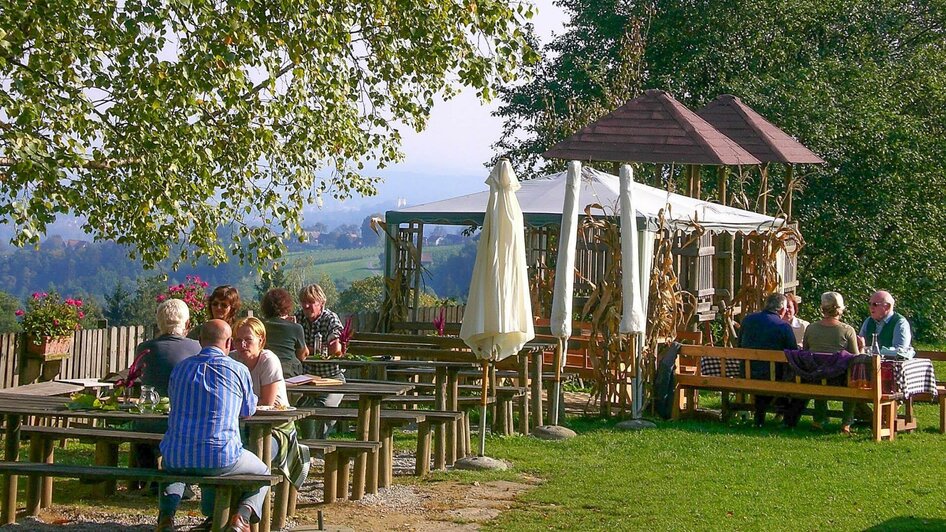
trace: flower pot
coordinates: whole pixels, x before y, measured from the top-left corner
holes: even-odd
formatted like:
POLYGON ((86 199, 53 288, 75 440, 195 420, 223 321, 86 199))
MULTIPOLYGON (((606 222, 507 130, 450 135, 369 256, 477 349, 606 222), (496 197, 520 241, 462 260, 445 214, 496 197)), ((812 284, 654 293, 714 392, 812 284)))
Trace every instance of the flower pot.
POLYGON ((26 335, 26 350, 27 356, 41 359, 45 361, 60 360, 70 357, 72 353, 73 343, 73 335, 54 337, 46 336, 41 339, 40 343, 36 343, 32 335, 26 335))

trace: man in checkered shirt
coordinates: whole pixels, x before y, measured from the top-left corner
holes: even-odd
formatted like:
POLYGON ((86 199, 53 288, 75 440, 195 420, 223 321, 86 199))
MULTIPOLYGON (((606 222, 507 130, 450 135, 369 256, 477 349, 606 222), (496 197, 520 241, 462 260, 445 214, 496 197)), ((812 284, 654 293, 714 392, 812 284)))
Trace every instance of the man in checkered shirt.
MULTIPOLYGON (((304 287, 299 293, 299 299, 302 309, 295 315, 297 322, 302 325, 305 335, 305 341, 314 360, 327 359, 343 355, 339 337, 343 327, 338 315, 325 307, 326 297, 322 288, 317 283, 304 287)), ((330 434, 334 426, 334 421, 325 421, 305 420, 296 424, 300 439, 323 438, 330 434)), ((306 367, 315 375, 346 381, 338 364, 327 361, 325 362, 310 362, 306 367)), ((345 394, 326 394, 315 396, 307 396, 299 406, 316 407, 337 407, 345 394)))

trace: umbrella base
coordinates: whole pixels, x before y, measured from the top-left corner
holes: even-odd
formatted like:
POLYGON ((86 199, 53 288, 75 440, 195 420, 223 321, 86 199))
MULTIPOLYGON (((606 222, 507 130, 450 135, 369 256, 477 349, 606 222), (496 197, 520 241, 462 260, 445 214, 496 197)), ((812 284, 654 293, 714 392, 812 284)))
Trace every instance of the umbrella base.
POLYGON ((469 456, 456 461, 453 467, 456 469, 467 470, 488 470, 503 471, 508 469, 508 465, 504 461, 484 456, 469 456))
POLYGON ((625 431, 640 430, 653 428, 657 427, 654 423, 643 419, 637 419, 635 420, 629 420, 621 422, 615 425, 615 429, 625 431))
POLYGON ((532 432, 532 436, 545 440, 563 440, 572 438, 577 435, 573 430, 557 425, 543 425, 535 428, 532 432))

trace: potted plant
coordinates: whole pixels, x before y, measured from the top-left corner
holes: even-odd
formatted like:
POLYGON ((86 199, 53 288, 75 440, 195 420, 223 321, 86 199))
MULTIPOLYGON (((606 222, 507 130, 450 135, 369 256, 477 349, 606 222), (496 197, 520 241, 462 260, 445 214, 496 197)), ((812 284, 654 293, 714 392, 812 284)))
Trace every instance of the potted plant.
POLYGON ((160 303, 168 299, 181 299, 188 307, 190 315, 191 325, 196 326, 204 315, 204 311, 206 306, 206 299, 205 290, 210 284, 195 275, 187 275, 184 283, 174 284, 169 285, 166 291, 156 296, 156 302, 160 303))
POLYGON ((26 354, 48 360, 56 360, 71 357, 74 331, 80 328, 80 322, 85 313, 81 310, 83 303, 81 299, 63 299, 56 293, 35 292, 28 301, 26 310, 18 309, 15 314, 22 318, 22 327, 26 335, 26 354))

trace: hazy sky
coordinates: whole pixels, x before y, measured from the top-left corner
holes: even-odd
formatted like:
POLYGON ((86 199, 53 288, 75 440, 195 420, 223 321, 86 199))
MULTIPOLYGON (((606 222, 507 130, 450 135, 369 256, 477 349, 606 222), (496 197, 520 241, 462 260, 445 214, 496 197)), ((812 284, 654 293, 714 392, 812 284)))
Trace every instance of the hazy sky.
MULTIPOLYGON (((485 105, 480 102, 472 91, 465 91, 450 101, 436 103, 426 130, 420 133, 408 129, 402 131, 405 161, 381 171, 386 181, 379 189, 379 197, 353 203, 384 201, 404 196, 412 205, 484 190, 488 171, 482 164, 493 157, 491 145, 499 139, 503 120, 490 115, 500 104, 496 99, 485 105)), ((548 0, 535 0, 538 12, 532 21, 542 44, 547 43, 554 32, 561 35, 566 18, 563 11, 548 0)), ((333 208, 327 200, 325 206, 327 211, 333 208)))

